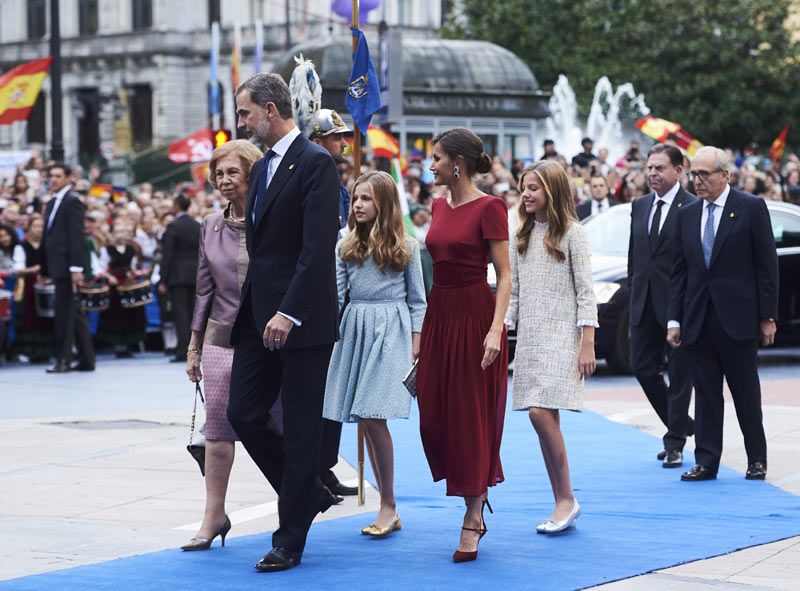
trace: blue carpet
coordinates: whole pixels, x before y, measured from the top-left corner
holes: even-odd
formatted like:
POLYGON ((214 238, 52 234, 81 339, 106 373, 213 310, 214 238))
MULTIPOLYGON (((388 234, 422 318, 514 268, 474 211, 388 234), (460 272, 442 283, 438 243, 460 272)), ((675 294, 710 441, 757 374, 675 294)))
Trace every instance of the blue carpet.
MULTIPOLYGON (((577 528, 555 538, 535 534, 535 525, 550 514, 552 500, 536 437, 525 413, 508 413, 502 453, 507 481, 489 492, 496 514, 486 515, 489 532, 481 544, 478 562, 456 565, 450 559, 456 546, 464 507, 460 499, 445 497, 443 483, 432 483, 419 441, 416 418, 391 423, 395 441, 397 494, 404 530, 383 540, 374 540, 360 535, 360 528, 372 520, 372 513, 320 523, 312 528, 302 565, 286 573, 258 574, 251 566, 271 544, 269 533, 230 539, 226 548, 192 554, 171 550, 0 582, 0 591, 59 589, 138 591, 199 588, 205 591, 253 588, 350 590, 359 588, 487 590, 491 588, 561 590, 579 589, 800 534, 800 498, 767 483, 745 481, 742 474, 722 467, 717 482, 680 483, 680 470, 664 470, 654 458, 661 441, 639 431, 588 413, 564 413, 562 421, 568 447, 575 491, 584 509, 577 528)), ((342 454, 351 459, 355 457, 355 426, 346 425, 343 433, 342 454)))

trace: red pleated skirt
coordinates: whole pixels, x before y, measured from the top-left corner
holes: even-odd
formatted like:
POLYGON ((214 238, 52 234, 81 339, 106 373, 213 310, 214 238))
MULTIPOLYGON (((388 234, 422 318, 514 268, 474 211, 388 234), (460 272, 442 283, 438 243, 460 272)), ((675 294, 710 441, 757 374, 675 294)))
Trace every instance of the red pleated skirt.
POLYGON ((482 279, 474 283, 474 273, 435 273, 435 284, 430 294, 421 339, 421 352, 417 375, 417 385, 421 438, 434 481, 446 479, 448 496, 480 496, 490 487, 504 480, 499 453, 503 430, 507 391, 508 352, 506 334, 501 340, 501 351, 494 363, 484 371, 480 365, 484 353, 483 342, 492 324, 496 298, 485 281, 485 269, 482 279))

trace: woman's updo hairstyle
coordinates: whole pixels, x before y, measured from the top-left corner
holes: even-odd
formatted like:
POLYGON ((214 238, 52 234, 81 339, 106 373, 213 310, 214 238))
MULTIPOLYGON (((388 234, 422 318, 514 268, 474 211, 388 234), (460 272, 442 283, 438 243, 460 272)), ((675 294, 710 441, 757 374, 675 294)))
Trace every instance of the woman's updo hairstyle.
POLYGON ((476 173, 484 174, 490 172, 492 164, 490 158, 483 150, 483 143, 480 137, 470 130, 465 128, 454 128, 442 132, 433 138, 432 145, 438 145, 452 161, 461 155, 463 159, 467 175, 471 177, 476 173))

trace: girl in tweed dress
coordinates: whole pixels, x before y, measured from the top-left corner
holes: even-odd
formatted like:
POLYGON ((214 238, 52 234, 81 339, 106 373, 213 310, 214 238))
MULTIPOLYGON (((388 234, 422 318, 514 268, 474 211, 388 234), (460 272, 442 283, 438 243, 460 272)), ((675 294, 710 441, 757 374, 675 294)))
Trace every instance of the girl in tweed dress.
POLYGON ((344 304, 345 294, 349 290, 350 301, 343 313, 340 327, 341 337, 334 347, 329 367, 323 413, 324 418, 340 422, 363 422, 368 452, 381 497, 381 506, 375 522, 362 529, 363 534, 375 537, 384 537, 401 528, 393 488, 393 445, 386 419, 409 418, 411 397, 401 382, 419 353, 421 329, 426 308, 420 253, 417 241, 405 235, 397 189, 391 176, 383 172, 368 172, 360 177, 354 185, 348 222, 350 233, 337 244, 337 281, 340 307, 344 304))
POLYGON ((555 500, 555 507, 549 519, 537 526, 538 533, 556 533, 571 527, 580 513, 580 505, 573 495, 564 440, 560 428, 559 409, 581 411, 583 403, 583 379, 595 372, 594 336, 597 325, 597 312, 593 289, 590 259, 585 233, 577 218, 567 177, 562 168, 553 161, 540 161, 526 168, 520 178, 519 187, 522 198, 519 208, 520 225, 510 244, 512 272, 512 292, 506 320, 507 324, 517 327, 518 338, 515 359, 513 391, 513 409, 527 410, 538 437, 555 500))

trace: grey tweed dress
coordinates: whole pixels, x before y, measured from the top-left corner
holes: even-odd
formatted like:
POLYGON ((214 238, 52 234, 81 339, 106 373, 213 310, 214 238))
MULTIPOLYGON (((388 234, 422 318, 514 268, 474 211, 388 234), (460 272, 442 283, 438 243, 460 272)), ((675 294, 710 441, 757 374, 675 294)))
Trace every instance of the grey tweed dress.
POLYGON ((421 332, 426 306, 425 295, 419 247, 416 239, 406 238, 411 260, 404 271, 380 270, 371 257, 361 265, 342 262, 340 255, 341 241, 336 246, 337 278, 340 310, 349 288, 350 301, 345 309, 340 326, 340 339, 334 346, 328 372, 323 413, 324 418, 340 422, 357 422, 362 419, 384 419, 409 418, 411 396, 401 383, 412 364, 411 340, 412 332, 421 332))
POLYGON ((584 228, 577 222, 571 223, 560 245, 567 259, 560 263, 545 250, 544 239, 548 224, 535 222, 525 255, 518 255, 516 235, 510 241, 510 253, 512 272, 512 292, 505 322, 517 328, 517 341, 514 364, 512 405, 514 410, 526 410, 532 407, 580 411, 583 405, 584 385, 579 373, 578 365, 583 326, 598 326, 590 257, 584 228))

